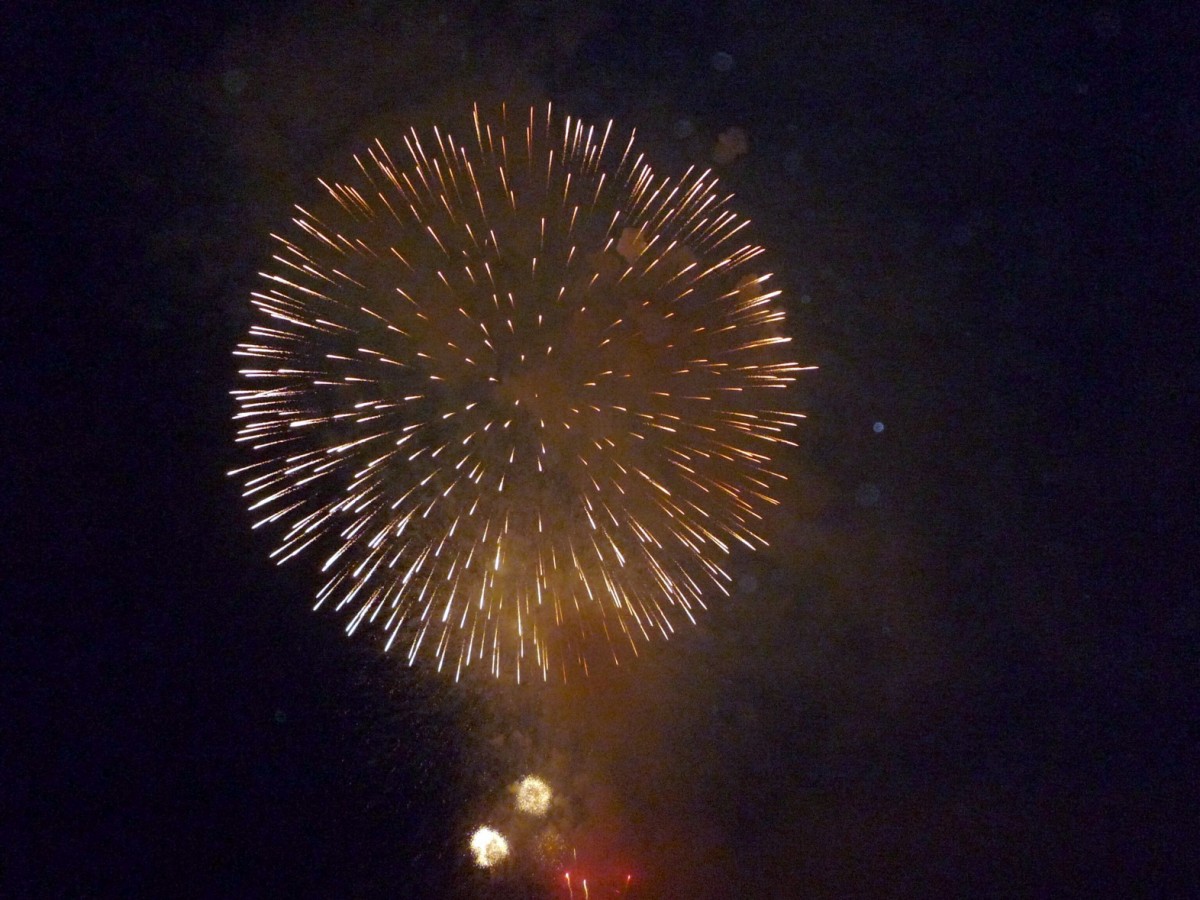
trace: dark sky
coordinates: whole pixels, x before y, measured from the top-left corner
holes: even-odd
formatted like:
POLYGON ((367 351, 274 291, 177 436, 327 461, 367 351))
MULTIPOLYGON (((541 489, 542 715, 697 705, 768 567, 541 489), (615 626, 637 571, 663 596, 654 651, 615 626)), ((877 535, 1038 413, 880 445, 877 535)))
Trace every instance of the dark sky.
POLYGON ((469 830, 504 806, 507 784, 542 770, 562 794, 556 818, 596 885, 635 875, 628 897, 1180 896, 1200 894, 1197 797, 1200 615, 1194 547, 1196 382, 1200 18, 1179 4, 410 3, 198 5, 7 4, 0 18, 7 227, 3 235, 7 509, 3 570, 0 894, 17 897, 243 896, 454 897, 538 895, 519 870, 489 881, 464 855, 469 830), (740 592, 675 641, 652 646, 635 667, 563 690, 455 686, 344 637, 337 619, 309 611, 317 576, 303 564, 274 568, 231 483, 233 357, 268 234, 322 174, 379 132, 438 121, 505 97, 638 128, 643 151, 665 172, 707 160, 721 131, 743 128, 750 150, 720 172, 777 267, 802 360, 821 366, 797 389, 806 420, 781 533, 768 553, 733 561, 740 592))

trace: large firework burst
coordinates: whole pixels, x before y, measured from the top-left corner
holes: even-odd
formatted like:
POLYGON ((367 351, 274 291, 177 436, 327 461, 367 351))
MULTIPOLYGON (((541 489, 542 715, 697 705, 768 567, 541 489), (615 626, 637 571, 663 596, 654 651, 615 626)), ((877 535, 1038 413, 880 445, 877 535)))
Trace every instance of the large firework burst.
POLYGON ((488 124, 475 110, 473 140, 463 144, 441 130, 403 135, 403 164, 378 140, 356 159, 358 184, 327 183, 321 207, 300 207, 252 298, 257 318, 235 353, 248 359, 237 398, 240 441, 252 447, 258 461, 240 470, 250 507, 282 532, 278 561, 316 550, 328 579, 317 597, 349 612, 348 632, 375 622, 411 661, 425 655, 459 675, 474 665, 500 676, 585 670, 599 653, 619 660, 655 633, 666 636, 730 581, 721 563, 736 542, 752 549, 767 544, 757 524, 781 475, 770 458, 797 419, 782 392, 801 368, 781 354, 783 312, 758 263, 762 248, 744 242, 745 221, 732 212, 710 172, 691 169, 678 180, 655 175, 628 139, 546 109, 488 124))

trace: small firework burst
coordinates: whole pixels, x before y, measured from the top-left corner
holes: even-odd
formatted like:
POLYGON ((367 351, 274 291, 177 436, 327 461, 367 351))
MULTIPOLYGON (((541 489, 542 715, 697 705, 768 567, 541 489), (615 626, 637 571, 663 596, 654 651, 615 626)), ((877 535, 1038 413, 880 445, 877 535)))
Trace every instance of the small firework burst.
POLYGON ((506 860, 509 855, 509 845, 507 839, 499 832, 487 826, 482 826, 473 833, 470 843, 471 852, 477 866, 481 868, 493 868, 506 860))
POLYGON ((560 831, 551 824, 542 830, 536 835, 533 852, 538 863, 543 868, 553 870, 561 869, 567 863, 569 850, 566 840, 560 831))
POLYGON ((441 129, 402 136, 400 156, 378 141, 357 157, 357 184, 323 181, 323 206, 299 207, 252 299, 257 318, 235 353, 246 360, 236 398, 240 440, 257 460, 237 471, 258 522, 281 530, 277 561, 316 552, 327 579, 317 596, 348 614, 348 632, 373 623, 413 662, 422 656, 460 676, 474 666, 500 677, 585 671, 601 655, 618 662, 655 634, 667 637, 731 581, 722 564, 734 544, 762 548, 761 516, 782 476, 771 460, 797 421, 782 391, 801 369, 786 353, 782 308, 754 246, 709 172, 690 170, 677 180, 655 175, 628 138, 545 110, 488 123, 475 111, 472 139, 463 144, 441 129))
POLYGON ((516 785, 515 794, 515 805, 519 812, 537 817, 545 816, 553 796, 550 786, 541 777, 530 775, 524 778, 516 785))

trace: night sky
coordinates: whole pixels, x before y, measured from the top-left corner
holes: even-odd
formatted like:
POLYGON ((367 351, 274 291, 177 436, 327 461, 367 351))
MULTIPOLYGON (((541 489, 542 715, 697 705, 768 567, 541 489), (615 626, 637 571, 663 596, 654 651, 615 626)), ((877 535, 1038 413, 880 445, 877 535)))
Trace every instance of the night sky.
POLYGON ((541 771, 560 795, 554 818, 600 897, 632 875, 627 897, 1199 896, 1200 671, 1194 444, 1200 212, 1200 17, 1180 4, 395 3, 344 3, 7 5, 0 15, 0 127, 8 170, 2 250, 6 409, 0 660, 6 711, 0 719, 0 895, 15 897, 559 897, 518 864, 492 877, 471 865, 466 842, 475 825, 507 817, 508 785, 541 771), (820 366, 795 389, 806 419, 772 549, 731 560, 737 590, 674 641, 650 645, 636 664, 566 687, 460 684, 383 654, 373 633, 346 639, 338 616, 310 611, 319 576, 307 560, 276 568, 227 471, 246 461, 233 445, 234 346, 249 323, 248 295, 292 204, 314 196, 315 180, 378 135, 462 117, 505 98, 637 129, 642 151, 664 173, 709 164, 720 133, 742 128, 749 152, 717 170, 771 255, 800 360, 820 366))

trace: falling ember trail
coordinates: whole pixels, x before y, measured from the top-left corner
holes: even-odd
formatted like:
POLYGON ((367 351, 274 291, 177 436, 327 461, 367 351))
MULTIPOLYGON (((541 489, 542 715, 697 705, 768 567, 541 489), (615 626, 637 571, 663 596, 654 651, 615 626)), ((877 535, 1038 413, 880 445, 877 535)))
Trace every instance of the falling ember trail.
POLYGON ((744 242, 748 223, 733 212, 710 172, 691 169, 676 179, 656 175, 628 137, 543 108, 488 122, 477 110, 466 142, 442 130, 404 133, 390 148, 377 141, 355 157, 356 183, 322 180, 323 204, 297 208, 289 229, 273 235, 274 255, 251 299, 256 318, 235 353, 244 361, 236 396, 238 437, 254 460, 236 472, 257 522, 281 534, 274 559, 314 556, 327 580, 316 597, 347 615, 347 631, 376 627, 413 662, 420 657, 458 678, 475 669, 502 678, 565 678, 607 658, 619 663, 653 635, 668 636, 705 606, 705 595, 729 593, 725 559, 733 546, 765 547, 763 514, 783 476, 774 462, 802 415, 789 409, 787 388, 804 368, 790 360, 780 296, 762 267, 763 248, 744 242))

